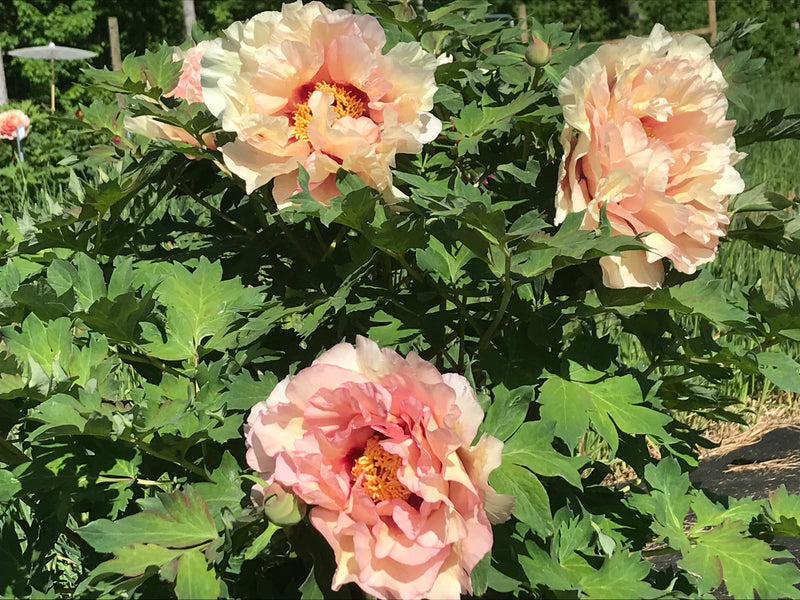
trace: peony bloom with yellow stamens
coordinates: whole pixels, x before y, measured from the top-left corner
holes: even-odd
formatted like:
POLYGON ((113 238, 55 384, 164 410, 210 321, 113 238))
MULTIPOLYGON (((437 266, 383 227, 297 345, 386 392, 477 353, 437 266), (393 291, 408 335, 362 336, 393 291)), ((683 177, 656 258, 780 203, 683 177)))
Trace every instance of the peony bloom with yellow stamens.
MULTIPOLYGON (((246 425, 247 463, 272 485, 278 484, 311 506, 310 521, 333 548, 337 565, 331 588, 353 581, 367 593, 382 598, 459 598, 462 593, 471 593, 470 573, 479 560, 492 548, 492 526, 509 518, 514 498, 497 494, 488 484, 488 474, 500 464, 503 443, 485 434, 471 446, 484 414, 466 378, 456 374, 440 374, 434 366, 411 353, 405 358, 366 339, 358 338, 356 345, 340 344, 322 354, 311 365, 279 383, 267 400, 253 407, 246 425)), ((258 485, 253 490, 254 500, 265 498, 265 491, 258 485)))
POLYGON ((591 229, 598 225, 601 207, 605 207, 614 234, 634 235, 651 232, 644 240, 651 251, 624 251, 621 256, 601 257, 604 284, 612 288, 643 287, 659 288, 664 278, 663 258, 669 258, 678 271, 689 274, 715 258, 720 237, 724 236, 729 220, 727 213, 728 196, 742 191, 745 185, 734 167, 743 155, 736 151, 733 133, 735 122, 725 118, 728 107, 724 76, 711 57, 711 48, 703 38, 689 34, 669 35, 661 25, 656 25, 648 38, 629 37, 617 44, 606 44, 567 73, 559 85, 558 94, 566 123, 560 140, 564 148, 556 200, 556 223, 562 222, 568 213, 586 210, 582 228, 591 229))
POLYGON ((273 180, 273 196, 278 206, 285 205, 290 197, 300 190, 297 177, 300 165, 309 173, 309 192, 322 203, 338 194, 334 176, 339 168, 358 174, 370 187, 383 191, 390 186, 396 153, 416 153, 439 134, 442 124, 428 112, 433 107, 435 58, 422 50, 418 43, 400 42, 384 55, 385 34, 375 17, 355 15, 343 10, 332 11, 319 2, 299 3, 285 4, 280 12, 266 11, 243 23, 236 22, 225 31, 225 37, 212 42, 200 63, 204 101, 212 113, 219 117, 224 130, 236 133, 237 138, 222 149, 226 166, 244 180, 248 194, 273 180))

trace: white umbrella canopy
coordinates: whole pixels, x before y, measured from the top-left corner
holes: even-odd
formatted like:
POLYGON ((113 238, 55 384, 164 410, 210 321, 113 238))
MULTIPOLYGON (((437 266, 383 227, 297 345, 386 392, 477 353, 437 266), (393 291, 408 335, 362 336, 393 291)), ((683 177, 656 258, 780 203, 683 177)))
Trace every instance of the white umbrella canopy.
POLYGON ((23 48, 19 48, 8 52, 9 55, 21 58, 27 58, 51 60, 51 113, 55 108, 54 63, 55 60, 69 60, 91 58, 97 55, 95 52, 76 48, 56 45, 52 41, 48 45, 23 48))

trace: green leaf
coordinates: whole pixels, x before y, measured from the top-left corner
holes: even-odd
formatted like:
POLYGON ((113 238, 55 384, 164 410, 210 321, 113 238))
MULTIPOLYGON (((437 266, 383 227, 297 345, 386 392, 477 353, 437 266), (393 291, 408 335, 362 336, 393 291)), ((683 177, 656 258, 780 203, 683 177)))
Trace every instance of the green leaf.
POLYGON ((515 496, 514 516, 529 526, 539 535, 544 537, 552 533, 553 527, 551 511, 547 492, 534 474, 524 468, 504 460, 501 466, 492 471, 489 479, 492 486, 497 492, 515 496))
POLYGON ((313 565, 305 581, 300 585, 299 590, 301 594, 301 600, 318 600, 325 597, 316 580, 315 571, 313 565))
POLYGON ((21 362, 26 363, 29 358, 34 362, 49 376, 54 376, 54 365, 65 365, 68 361, 72 347, 71 323, 69 319, 64 317, 51 321, 45 325, 35 314, 30 313, 22 323, 19 333, 12 327, 3 327, 0 331, 10 353, 14 354, 21 362))
POLYGON ((220 582, 213 568, 209 567, 208 561, 200 550, 190 550, 182 554, 178 560, 178 566, 175 587, 175 592, 178 600, 191 600, 195 599, 202 600, 219 598, 220 590, 220 582))
POLYGON ((563 440, 571 450, 574 450, 579 440, 588 430, 590 422, 589 415, 594 412, 594 406, 591 395, 588 390, 570 381, 557 377, 551 377, 545 381, 541 387, 537 401, 541 406, 541 418, 555 423, 555 434, 563 440))
POLYGON ((30 414, 30 418, 35 421, 42 421, 43 425, 30 434, 32 439, 37 439, 43 437, 53 437, 63 435, 71 435, 83 432, 87 419, 78 411, 79 402, 71 396, 64 394, 55 394, 37 406, 30 414))
POLYGON ((271 372, 260 373, 258 380, 254 380, 249 373, 244 372, 232 377, 228 386, 228 390, 221 395, 220 402, 225 402, 229 410, 250 410, 256 403, 266 400, 277 384, 277 377, 271 372))
POLYGON ((726 521, 721 525, 697 535, 697 545, 684 554, 678 565, 696 576, 700 593, 706 593, 716 587, 724 580, 729 593, 735 598, 753 598, 756 592, 760 598, 795 598, 799 595, 796 586, 800 581, 800 570, 792 563, 773 564, 772 560, 782 557, 792 557, 789 552, 774 552, 766 542, 747 536, 747 523, 726 521))
POLYGON ((756 356, 759 371, 770 381, 783 390, 800 393, 800 365, 786 354, 778 351, 760 352, 756 356))
POLYGON ((209 542, 217 538, 217 529, 204 500, 200 494, 190 487, 185 492, 177 491, 171 494, 160 494, 157 499, 164 511, 146 511, 123 518, 113 522, 105 519, 96 520, 79 529, 77 533, 99 552, 112 552, 124 546, 137 543, 156 544, 172 548, 188 548, 209 542))
POLYGON ((645 308, 663 308, 677 311, 686 314, 698 315, 718 324, 725 325, 747 322, 750 316, 746 309, 747 303, 743 295, 739 291, 727 292, 725 281, 718 279, 712 279, 709 271, 703 271, 697 278, 681 285, 656 290, 645 303, 645 308))
POLYGON ((482 597, 486 592, 488 588, 489 573, 492 568, 491 563, 491 549, 475 566, 470 574, 470 578, 473 590, 473 594, 477 597, 482 597))
POLYGON ((457 130, 466 136, 472 135, 478 130, 482 123, 483 119, 483 112, 476 102, 472 102, 464 107, 458 117, 455 117, 453 122, 457 130))
POLYGON ((234 342, 229 330, 241 311, 252 310, 261 302, 261 293, 253 288, 245 288, 238 278, 222 281, 222 266, 218 262, 212 264, 203 256, 194 272, 190 272, 180 263, 171 264, 171 275, 162 281, 155 291, 156 298, 167 307, 166 316, 167 341, 163 342, 151 326, 143 326, 143 336, 151 342, 146 346, 153 355, 164 360, 197 360, 198 349, 202 344, 208 349, 224 350, 234 342))
POLYGON ((451 285, 455 285, 463 273, 463 268, 474 255, 464 246, 457 250, 453 248, 447 249, 436 237, 430 237, 426 246, 415 250, 418 266, 423 270, 433 275, 445 283, 451 285))
POLYGON ((543 219, 541 214, 537 211, 528 211, 520 217, 508 228, 507 234, 508 238, 526 237, 534 233, 542 230, 548 227, 548 223, 543 219))
POLYGON ((103 297, 94 302, 81 317, 85 324, 94 330, 103 333, 109 340, 131 344, 141 343, 140 323, 153 319, 153 312, 155 304, 149 292, 140 300, 133 291, 116 295, 113 299, 103 297))
POLYGON ((634 494, 629 501, 635 508, 653 517, 654 522, 651 528, 661 541, 665 541, 673 548, 686 552, 691 547, 684 530, 684 522, 690 508, 691 498, 689 491, 691 484, 687 475, 682 473, 678 463, 673 457, 660 460, 657 465, 649 464, 645 467, 645 480, 650 490, 649 494, 634 494))
POLYGON ((608 558, 597 572, 580 579, 586 598, 634 598, 649 599, 661 597, 665 592, 654 588, 643 579, 649 574, 651 566, 649 562, 642 560, 639 552, 629 554, 623 551, 618 551, 608 558))
POLYGON ((10 502, 21 489, 21 485, 17 478, 10 472, 4 469, 0 469, 0 504, 10 502))
POLYGON ((513 176, 517 180, 530 185, 535 185, 540 171, 540 167, 539 163, 533 160, 529 160, 527 164, 526 169, 522 169, 510 163, 499 165, 497 170, 508 173, 513 176))
POLYGON ((73 259, 77 270, 77 277, 74 281, 74 288, 78 300, 83 307, 87 308, 92 305, 95 301, 106 296, 105 282, 102 271, 97 263, 86 255, 82 253, 77 253, 73 259))
POLYGON ((509 438, 525 420, 531 400, 532 390, 531 386, 523 386, 510 391, 501 384, 492 390, 494 399, 486 413, 482 426, 483 431, 503 441, 509 438))
POLYGON ((529 541, 526 546, 529 555, 519 555, 519 562, 531 585, 536 586, 543 585, 553 590, 563 591, 576 589, 578 585, 577 577, 552 556, 529 541))
POLYGON ((73 288, 74 283, 78 276, 77 270, 72 264, 67 261, 55 258, 47 268, 47 283, 51 286, 58 296, 61 296, 73 288))
POLYGON ((172 47, 163 42, 160 47, 155 51, 146 50, 143 59, 144 70, 141 73, 145 76, 148 87, 155 88, 165 92, 173 89, 177 83, 180 74, 181 64, 172 60, 173 52, 172 47))
POLYGON ((758 141, 768 141, 772 142, 781 139, 800 139, 800 114, 784 116, 786 109, 773 110, 743 127, 738 127, 735 133, 735 137, 739 148, 758 141))
POLYGON ((644 400, 639 385, 631 375, 621 377, 610 377, 595 383, 559 381, 549 384, 544 396, 540 395, 538 401, 543 404, 543 415, 555 421, 557 434, 572 447, 577 440, 576 434, 585 426, 587 415, 595 429, 611 447, 612 452, 616 453, 619 443, 617 428, 626 433, 651 435, 663 441, 675 440, 663 427, 671 421, 669 416, 641 404, 644 400), (571 402, 574 407, 571 411, 571 402))
POLYGON ((503 450, 503 460, 527 468, 539 475, 550 477, 561 477, 578 489, 582 489, 581 479, 578 469, 587 461, 578 457, 569 457, 559 453, 552 447, 555 425, 553 421, 524 422, 509 439, 505 442, 503 450))
POLYGON ((210 477, 213 483, 203 482, 194 484, 194 488, 204 499, 210 513, 214 518, 218 528, 222 527, 221 511, 225 508, 229 509, 236 517, 241 510, 241 502, 244 496, 242 489, 242 481, 240 477, 240 468, 235 458, 226 449, 218 468, 211 472, 210 477))
POLYGON ((697 521, 690 530, 688 535, 693 536, 699 531, 722 523, 727 520, 749 523, 761 513, 762 501, 754 501, 749 498, 738 499, 730 498, 727 507, 713 501, 699 490, 692 493, 691 510, 695 513, 697 521))
POLYGON ((766 509, 766 516, 768 520, 772 524, 773 534, 778 535, 800 537, 800 495, 787 493, 786 486, 782 484, 778 490, 770 493, 766 509))
POLYGON ((166 548, 160 545, 147 543, 143 544, 138 543, 119 548, 115 552, 115 558, 100 564, 86 578, 90 580, 104 573, 118 573, 130 577, 141 575, 151 566, 159 566, 169 562, 181 556, 186 550, 182 549, 166 548))
POLYGON ((766 182, 761 184, 732 197, 729 204, 729 212, 731 215, 742 212, 765 211, 775 211, 784 209, 792 205, 792 201, 779 194, 769 191, 766 182))
POLYGON ((279 526, 269 521, 265 530, 257 536, 246 550, 244 554, 245 560, 251 560, 260 554, 267 546, 276 532, 280 530, 279 526))
POLYGON ((112 300, 120 295, 133 290, 133 259, 130 257, 117 257, 114 262, 114 268, 112 272, 108 283, 107 292, 108 298, 112 300))

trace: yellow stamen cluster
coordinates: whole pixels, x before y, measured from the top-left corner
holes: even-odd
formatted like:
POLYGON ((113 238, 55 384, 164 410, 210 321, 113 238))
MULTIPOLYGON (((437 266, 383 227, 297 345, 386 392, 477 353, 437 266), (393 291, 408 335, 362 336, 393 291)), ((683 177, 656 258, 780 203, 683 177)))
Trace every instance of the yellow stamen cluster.
POLYGON ((380 439, 376 436, 372 436, 366 443, 363 455, 356 460, 351 472, 355 480, 364 473, 363 486, 368 495, 375 501, 389 500, 397 498, 407 500, 411 493, 397 478, 397 471, 402 463, 401 458, 384 450, 379 443, 380 439))
POLYGON ((642 126, 647 136, 647 137, 655 139, 655 135, 653 129, 653 127, 646 125, 642 122, 642 126))
MULTIPOLYGON (((363 115, 365 111, 362 101, 349 91, 336 84, 331 84, 319 81, 308 95, 309 99, 314 90, 330 93, 333 97, 333 108, 339 118, 346 116, 357 118, 363 115)), ((292 134, 298 140, 308 140, 307 128, 312 116, 307 97, 306 101, 297 105, 292 115, 292 134)))

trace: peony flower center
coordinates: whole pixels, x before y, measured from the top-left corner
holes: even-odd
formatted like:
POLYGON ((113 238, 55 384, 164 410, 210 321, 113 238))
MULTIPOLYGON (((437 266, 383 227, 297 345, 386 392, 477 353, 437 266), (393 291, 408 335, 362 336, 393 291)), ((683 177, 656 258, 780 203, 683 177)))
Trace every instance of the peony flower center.
POLYGON ((293 136, 298 140, 308 140, 307 128, 312 115, 308 100, 314 91, 329 92, 333 97, 333 108, 339 118, 347 116, 354 118, 360 118, 365 112, 363 102, 352 92, 337 84, 330 84, 326 82, 318 82, 308 94, 306 101, 298 104, 291 116, 293 136))
POLYGON ((364 450, 364 454, 356 460, 351 472, 356 480, 364 473, 363 486, 368 495, 375 501, 389 500, 397 498, 407 500, 411 493, 397 478, 397 471, 401 464, 401 458, 384 450, 380 445, 378 436, 374 436, 367 441, 364 450))

